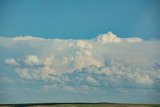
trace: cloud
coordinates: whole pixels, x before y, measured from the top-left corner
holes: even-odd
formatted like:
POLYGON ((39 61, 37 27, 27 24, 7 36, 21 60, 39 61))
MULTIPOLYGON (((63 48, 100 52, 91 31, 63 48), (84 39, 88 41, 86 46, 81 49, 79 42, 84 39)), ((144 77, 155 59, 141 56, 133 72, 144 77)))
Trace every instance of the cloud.
POLYGON ((7 59, 3 62, 6 64, 11 65, 18 66, 18 64, 14 58, 11 58, 7 59))
POLYGON ((89 84, 94 85, 98 85, 99 83, 91 76, 87 76, 87 78, 86 79, 89 84))
POLYGON ((141 42, 144 41, 140 38, 135 37, 131 38, 120 38, 116 36, 116 35, 111 32, 106 33, 108 34, 102 34, 96 37, 95 40, 101 43, 116 43, 125 42, 132 43, 141 42))
POLYGON ((110 32, 100 35, 95 38, 88 40, 74 40, 70 39, 66 40, 62 39, 47 39, 29 36, 10 38, 0 37, 0 47, 11 53, 11 48, 14 53, 20 53, 17 55, 9 54, 7 59, 5 59, 4 64, 15 66, 15 71, 22 79, 40 81, 38 80, 47 81, 55 84, 49 84, 45 86, 45 89, 59 87, 63 88, 64 90, 73 91, 78 90, 78 88, 89 87, 85 89, 111 87, 144 87, 153 88, 157 87, 158 81, 160 77, 159 70, 160 52, 158 48, 160 44, 160 41, 145 41, 141 39, 136 37, 130 38, 120 38, 116 35, 110 32))
POLYGON ((32 40, 32 41, 45 40, 42 38, 29 36, 19 36, 17 37, 16 37, 11 38, 15 41, 28 41, 32 40))
POLYGON ((29 56, 25 56, 25 58, 23 60, 24 64, 28 66, 41 66, 42 64, 42 63, 36 55, 27 55, 29 56))
POLYGON ((90 44, 82 40, 78 40, 78 41, 73 42, 75 43, 70 43, 69 46, 70 47, 74 46, 72 47, 78 47, 84 49, 91 49, 92 47, 90 44))
POLYGON ((16 69, 15 70, 19 76, 25 79, 32 79, 32 75, 31 77, 32 73, 29 73, 28 69, 22 68, 18 68, 16 69))
POLYGON ((146 85, 151 84, 154 82, 150 77, 148 74, 142 74, 140 75, 139 75, 135 77, 134 78, 136 82, 142 84, 146 85))

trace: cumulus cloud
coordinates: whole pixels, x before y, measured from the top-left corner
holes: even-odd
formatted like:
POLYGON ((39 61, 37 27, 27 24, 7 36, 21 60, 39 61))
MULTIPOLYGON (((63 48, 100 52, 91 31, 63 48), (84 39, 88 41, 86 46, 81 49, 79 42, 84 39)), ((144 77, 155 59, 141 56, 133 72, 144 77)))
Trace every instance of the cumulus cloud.
POLYGON ((27 55, 29 56, 25 56, 25 59, 24 57, 23 62, 26 64, 24 65, 31 66, 41 66, 42 64, 42 63, 36 55, 27 55))
POLYGON ((5 64, 17 66, 18 64, 14 58, 11 58, 7 59, 3 62, 5 62, 5 64))
MULTIPOLYGON (((160 77, 159 70, 159 66, 160 52, 158 48, 160 44, 160 41, 144 41, 141 39, 136 37, 130 38, 120 38, 116 35, 111 32, 106 33, 108 34, 102 34, 93 39, 87 40, 74 40, 70 39, 66 40, 60 39, 46 39, 35 37, 29 36, 10 38, 0 37, 0 44, 1 48, 6 49, 10 53, 9 47, 10 48, 14 51, 20 52, 19 57, 15 57, 10 54, 4 63, 15 67, 15 71, 22 79, 31 80, 36 80, 53 81, 57 84, 56 87, 63 87, 64 90, 70 91, 74 91, 79 88, 76 87, 90 87, 94 88, 97 87, 101 88, 110 86, 111 87, 119 87, 123 86, 126 87, 130 86, 139 87, 155 87, 158 83, 160 77)), ((50 87, 55 88, 55 84, 47 86, 46 84, 45 89, 47 89, 50 87)))
POLYGON ((32 78, 31 75, 33 73, 29 73, 28 69, 22 68, 18 68, 15 70, 20 77, 27 79, 31 79, 32 78))
POLYGON ((116 36, 116 35, 111 32, 106 33, 108 34, 102 34, 96 37, 95 40, 101 43, 116 43, 125 42, 132 43, 141 42, 144 41, 140 38, 135 37, 129 38, 120 38, 116 36))

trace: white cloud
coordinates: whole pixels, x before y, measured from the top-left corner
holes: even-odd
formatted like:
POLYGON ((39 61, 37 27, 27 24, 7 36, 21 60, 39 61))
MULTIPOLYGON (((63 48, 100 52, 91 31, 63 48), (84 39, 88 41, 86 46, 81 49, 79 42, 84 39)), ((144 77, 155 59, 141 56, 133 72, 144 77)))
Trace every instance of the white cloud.
POLYGON ((72 43, 68 46, 73 46, 85 49, 92 49, 92 48, 91 44, 87 43, 88 42, 81 40, 79 40, 73 43, 75 44, 72 44, 72 43))
POLYGON ((149 86, 154 85, 156 80, 160 77, 159 68, 153 68, 154 64, 159 62, 160 57, 160 53, 159 49, 160 41, 143 41, 142 39, 134 37, 135 38, 120 38, 114 34, 110 32, 106 33, 108 34, 103 34, 94 39, 86 40, 76 40, 68 39, 70 40, 56 39, 46 39, 35 37, 30 36, 10 38, 0 37, 0 46, 4 48, 12 48, 12 51, 16 52, 20 52, 19 57, 13 58, 11 51, 9 49, 7 50, 9 54, 7 59, 4 61, 6 64, 15 66, 15 70, 18 75, 23 78, 26 79, 42 80, 55 81, 60 84, 65 84, 66 88, 63 89, 72 90, 72 86, 68 85, 70 82, 74 84, 77 82, 82 86, 87 83, 94 85, 92 86, 98 85, 98 86, 110 84, 118 84, 116 85, 129 84, 125 82, 130 82, 134 84, 149 86), (75 77, 70 76, 74 75, 75 77))
POLYGON ((102 34, 96 37, 95 40, 101 43, 116 43, 125 42, 132 43, 141 42, 144 41, 140 38, 135 37, 131 38, 122 38, 116 37, 118 36, 112 33, 113 32, 109 32, 106 34, 102 34))
POLYGON ((121 39, 111 32, 106 33, 108 34, 102 34, 97 37, 96 40, 97 41, 101 43, 118 43, 122 41, 121 39))
POLYGON ((34 41, 41 40, 45 40, 42 38, 29 36, 19 36, 17 37, 13 37, 12 39, 16 41, 24 41, 29 40, 27 41, 31 40, 34 41))
POLYGON ((153 81, 149 76, 148 74, 141 74, 143 75, 139 75, 134 78, 136 81, 138 83, 146 85, 149 85, 153 83, 153 81))
POLYGON ((135 37, 131 38, 127 38, 123 39, 125 41, 131 43, 140 42, 144 41, 140 38, 135 37))
POLYGON ((22 68, 18 68, 15 70, 20 77, 27 79, 32 79, 31 73, 29 73, 28 69, 22 68))
POLYGON ((42 64, 42 63, 36 55, 27 55, 29 56, 25 56, 24 60, 23 60, 26 65, 31 66, 37 66, 42 64))
POLYGON ((102 63, 93 58, 89 56, 83 55, 78 55, 74 57, 75 69, 80 69, 84 67, 87 67, 91 65, 95 65, 99 67, 103 65, 102 63))
POLYGON ((19 65, 14 58, 8 58, 10 59, 6 59, 4 62, 5 64, 17 66, 19 65))
POLYGON ((94 85, 98 85, 99 83, 91 76, 87 76, 87 78, 86 79, 89 84, 94 85))

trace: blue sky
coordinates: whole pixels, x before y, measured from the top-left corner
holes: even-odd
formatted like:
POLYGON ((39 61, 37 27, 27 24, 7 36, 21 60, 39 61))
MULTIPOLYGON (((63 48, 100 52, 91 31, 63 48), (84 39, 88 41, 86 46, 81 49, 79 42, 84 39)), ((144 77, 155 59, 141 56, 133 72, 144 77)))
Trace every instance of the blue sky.
POLYGON ((14 0, 16 1, 9 0, 1 0, 0 3, 0 35, 9 37, 21 35, 27 35, 38 36, 46 38, 88 38, 93 38, 99 34, 104 33, 111 31, 118 35, 122 37, 136 36, 140 37, 144 39, 150 39, 156 37, 160 35, 160 24, 159 20, 160 18, 160 14, 159 10, 160 10, 159 4, 160 4, 159 0, 122 0, 120 1, 114 0, 58 0, 14 0))
POLYGON ((159 37, 160 33, 160 4, 159 0, 87 0, 8 0, 0 0, 0 104, 5 103, 25 103, 68 102, 92 102, 135 103, 160 103, 160 53, 159 49, 160 43, 159 37))

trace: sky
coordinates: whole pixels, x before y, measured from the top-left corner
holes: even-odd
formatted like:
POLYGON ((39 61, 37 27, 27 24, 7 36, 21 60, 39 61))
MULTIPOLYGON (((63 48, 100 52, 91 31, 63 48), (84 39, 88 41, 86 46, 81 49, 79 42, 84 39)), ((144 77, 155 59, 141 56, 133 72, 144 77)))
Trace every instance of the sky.
POLYGON ((123 0, 119 1, 115 0, 79 0, 37 0, 14 0, 16 1, 8 0, 0 0, 0 16, 1 14, 0 21, 0 35, 3 36, 11 37, 19 35, 29 35, 41 37, 48 38, 82 39, 90 39, 97 36, 98 34, 105 33, 111 31, 123 37, 136 36, 140 37, 144 39, 151 39, 157 37, 159 37, 160 33, 160 24, 159 20, 160 18, 160 14, 159 10, 160 10, 159 4, 160 4, 159 0, 123 0))
POLYGON ((160 43, 159 37, 160 31, 160 23, 158 19, 160 19, 160 9, 158 0, 123 0, 119 1, 113 0, 45 0, 0 0, 0 82, 0 104, 31 103, 44 103, 87 102, 135 103, 145 104, 143 103, 158 104, 160 101, 160 53, 159 49, 160 43))

